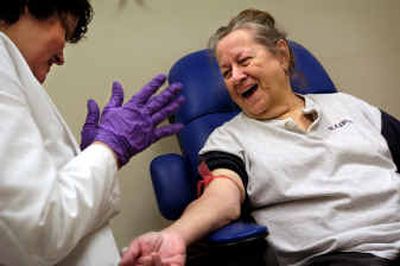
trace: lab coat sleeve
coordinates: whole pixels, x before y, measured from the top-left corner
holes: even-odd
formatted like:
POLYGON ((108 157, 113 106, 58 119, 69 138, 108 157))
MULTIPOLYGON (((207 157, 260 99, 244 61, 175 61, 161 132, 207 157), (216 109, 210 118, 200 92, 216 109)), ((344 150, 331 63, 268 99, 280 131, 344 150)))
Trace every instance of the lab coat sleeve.
POLYGON ((119 194, 116 177, 117 167, 111 151, 107 147, 97 144, 92 145, 76 156, 72 156, 63 166, 56 165, 53 154, 47 150, 48 145, 39 128, 24 97, 23 91, 18 88, 19 83, 6 77, 0 77, 2 88, 0 92, 0 240, 0 265, 52 265, 63 259, 77 244, 82 238, 105 224, 116 213, 119 194))

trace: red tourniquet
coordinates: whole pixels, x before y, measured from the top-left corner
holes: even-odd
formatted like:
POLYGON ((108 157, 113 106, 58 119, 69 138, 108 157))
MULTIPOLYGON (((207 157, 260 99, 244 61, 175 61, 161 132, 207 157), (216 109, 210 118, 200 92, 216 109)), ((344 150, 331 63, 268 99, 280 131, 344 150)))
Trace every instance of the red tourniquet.
POLYGON ((198 171, 200 175, 203 179, 198 181, 197 186, 197 195, 200 196, 203 191, 214 179, 219 178, 226 178, 231 179, 230 177, 222 175, 216 176, 213 175, 209 169, 206 163, 203 160, 198 167, 198 171))

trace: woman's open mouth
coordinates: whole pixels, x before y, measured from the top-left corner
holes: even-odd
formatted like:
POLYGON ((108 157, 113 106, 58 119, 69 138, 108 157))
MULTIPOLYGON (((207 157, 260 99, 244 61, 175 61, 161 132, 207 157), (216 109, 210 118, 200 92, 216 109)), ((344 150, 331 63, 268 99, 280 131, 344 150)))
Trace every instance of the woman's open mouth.
POLYGON ((244 92, 240 95, 244 98, 248 98, 258 89, 258 85, 256 84, 250 87, 244 92))

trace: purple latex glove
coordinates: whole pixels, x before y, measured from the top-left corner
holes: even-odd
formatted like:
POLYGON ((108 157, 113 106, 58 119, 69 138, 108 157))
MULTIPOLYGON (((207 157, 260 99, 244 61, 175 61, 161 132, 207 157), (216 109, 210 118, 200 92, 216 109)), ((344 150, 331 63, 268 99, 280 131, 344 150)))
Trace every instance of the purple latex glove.
POLYGON ((90 98, 87 102, 87 114, 86 119, 81 131, 81 142, 80 146, 81 150, 83 150, 93 142, 96 135, 97 135, 98 125, 100 114, 99 108, 98 105, 95 100, 91 99, 90 98))
POLYGON ((177 110, 184 100, 182 96, 176 97, 183 87, 179 84, 173 84, 159 94, 154 95, 157 90, 162 86, 166 79, 164 74, 158 75, 130 99, 127 103, 123 104, 124 95, 122 86, 119 82, 114 82, 112 88, 112 95, 108 103, 102 112, 98 130, 95 140, 105 143, 114 151, 118 158, 118 162, 120 167, 126 164, 132 156, 146 148, 161 138, 167 136, 177 133, 183 126, 182 124, 172 124, 157 128, 157 125, 177 110))

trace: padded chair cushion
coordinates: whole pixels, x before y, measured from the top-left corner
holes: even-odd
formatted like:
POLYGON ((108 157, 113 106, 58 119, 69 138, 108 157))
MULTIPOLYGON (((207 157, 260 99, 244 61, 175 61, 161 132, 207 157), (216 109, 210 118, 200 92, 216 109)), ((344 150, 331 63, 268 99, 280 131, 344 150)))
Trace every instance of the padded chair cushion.
POLYGON ((195 171, 197 170, 198 160, 197 154, 204 144, 209 135, 213 130, 232 118, 238 113, 236 112, 228 112, 222 113, 208 114, 191 121, 180 131, 179 136, 182 151, 184 152, 184 157, 188 158, 191 168, 195 171), (193 134, 194 131, 197 134, 193 134))
POLYGON ((217 63, 209 50, 203 50, 189 54, 173 65, 169 73, 168 78, 170 84, 174 82, 179 82, 184 85, 182 93, 187 102, 177 112, 175 116, 175 121, 185 124, 201 116, 213 113, 226 112, 239 112, 238 107, 232 102, 226 89, 217 63))
POLYGON ((292 87, 295 92, 303 94, 318 93, 332 93, 337 91, 335 86, 329 76, 325 70, 316 58, 307 50, 302 46, 294 41, 290 41, 289 44, 292 50, 294 56, 295 64, 294 74, 291 78, 291 83, 292 87))

